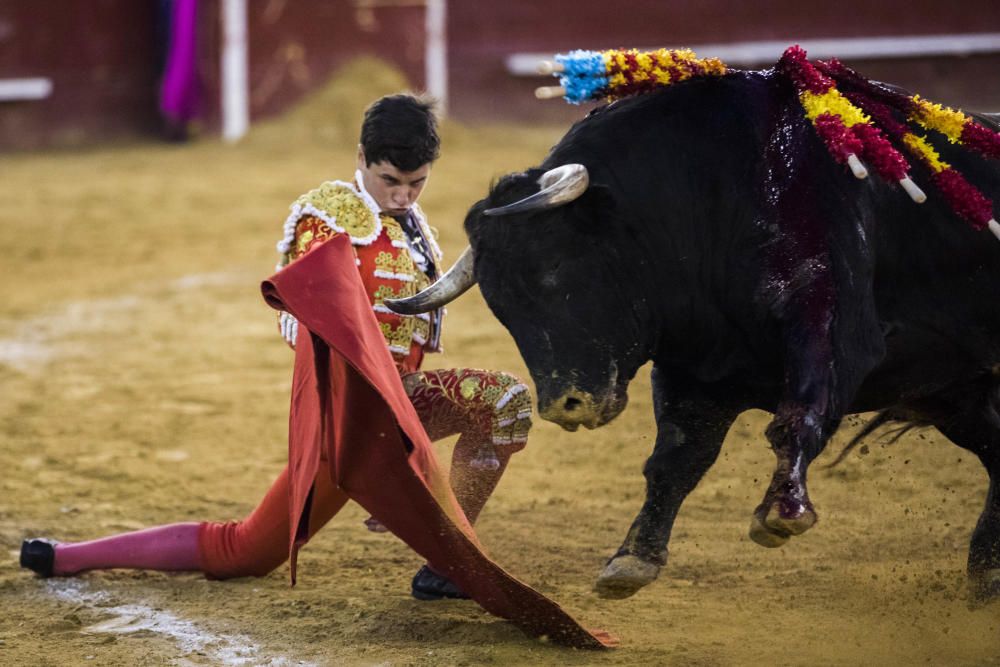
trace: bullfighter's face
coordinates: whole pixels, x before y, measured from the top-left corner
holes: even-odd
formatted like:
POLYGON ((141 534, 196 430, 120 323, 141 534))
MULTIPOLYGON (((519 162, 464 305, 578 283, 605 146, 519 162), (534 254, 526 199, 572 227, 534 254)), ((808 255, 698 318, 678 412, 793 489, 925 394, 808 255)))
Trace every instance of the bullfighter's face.
POLYGON ((358 165, 363 187, 373 198, 383 213, 395 217, 404 216, 418 200, 430 176, 431 164, 427 163, 412 171, 403 171, 388 161, 375 162, 369 165, 366 162, 363 150, 359 145, 358 165))

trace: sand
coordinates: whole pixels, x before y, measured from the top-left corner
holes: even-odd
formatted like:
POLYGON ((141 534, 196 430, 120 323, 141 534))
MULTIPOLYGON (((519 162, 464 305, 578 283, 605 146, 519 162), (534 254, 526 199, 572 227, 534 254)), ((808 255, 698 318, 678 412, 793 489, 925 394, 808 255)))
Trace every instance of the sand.
MULTIPOLYGON (((533 640, 468 601, 419 602, 409 597, 409 580, 422 561, 394 537, 366 532, 361 509, 350 504, 300 555, 299 586, 290 589, 286 567, 264 578, 214 583, 197 575, 113 571, 45 581, 16 567, 21 539, 41 535, 72 541, 173 521, 238 518, 251 510, 284 464, 291 354, 277 335, 273 312, 260 300, 258 282, 270 273, 288 203, 324 179, 350 177, 360 111, 369 99, 405 86, 399 75, 372 61, 353 64, 314 98, 285 118, 257 126, 249 140, 232 147, 207 138, 185 145, 147 143, 78 151, 4 156, 0 171, 0 240, 5 264, 0 316, 0 665, 297 665, 584 665, 1000 665, 1000 603, 970 610, 964 572, 967 543, 985 497, 987 477, 979 462, 932 430, 910 434, 894 445, 875 440, 833 470, 823 469, 858 424, 851 419, 812 471, 810 488, 821 522, 779 550, 761 549, 746 537, 751 512, 763 495, 774 461, 762 433, 770 415, 748 411, 733 425, 718 462, 682 507, 661 578, 628 600, 606 602, 591 592, 593 580, 624 535, 645 494, 641 468, 654 439, 647 366, 632 384, 629 409, 605 429, 570 434, 539 420, 480 519, 478 533, 492 557, 585 621, 620 635, 621 649, 599 653, 576 652, 533 640)), ((565 127, 464 127, 450 122, 443 127, 444 151, 422 201, 450 259, 463 248, 463 214, 497 175, 537 164, 565 127)), ((427 367, 489 366, 528 376, 512 341, 474 289, 449 308, 443 355, 428 358, 427 367)), ((447 461, 451 441, 436 445, 447 461)))

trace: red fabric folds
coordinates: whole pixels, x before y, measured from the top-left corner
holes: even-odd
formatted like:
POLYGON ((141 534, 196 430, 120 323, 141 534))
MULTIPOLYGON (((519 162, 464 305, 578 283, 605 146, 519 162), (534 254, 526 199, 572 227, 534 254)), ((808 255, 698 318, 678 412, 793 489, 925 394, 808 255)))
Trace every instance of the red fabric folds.
POLYGON ((356 269, 349 239, 341 234, 320 245, 262 284, 263 297, 271 307, 288 311, 299 320, 289 426, 289 453, 292 579, 294 583, 296 551, 306 538, 299 525, 307 524, 309 491, 321 464, 321 447, 335 484, 441 572, 453 580, 487 611, 513 622, 530 636, 546 636, 554 642, 580 648, 609 648, 618 642, 605 632, 589 632, 551 600, 511 576, 485 555, 437 464, 431 444, 403 388, 356 269))

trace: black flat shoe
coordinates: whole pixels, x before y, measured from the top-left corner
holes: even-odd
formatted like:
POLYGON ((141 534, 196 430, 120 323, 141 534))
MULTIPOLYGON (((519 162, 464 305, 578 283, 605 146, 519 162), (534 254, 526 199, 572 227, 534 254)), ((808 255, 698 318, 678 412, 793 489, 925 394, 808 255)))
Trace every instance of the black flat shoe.
POLYGON ((51 540, 42 538, 23 540, 20 555, 20 566, 33 571, 45 579, 53 575, 55 550, 54 548, 57 543, 51 540))
POLYGON ((454 599, 469 599, 470 596, 463 591, 453 582, 445 577, 434 572, 425 564, 418 571, 412 581, 411 593, 414 598, 424 601, 433 601, 445 598, 454 599))

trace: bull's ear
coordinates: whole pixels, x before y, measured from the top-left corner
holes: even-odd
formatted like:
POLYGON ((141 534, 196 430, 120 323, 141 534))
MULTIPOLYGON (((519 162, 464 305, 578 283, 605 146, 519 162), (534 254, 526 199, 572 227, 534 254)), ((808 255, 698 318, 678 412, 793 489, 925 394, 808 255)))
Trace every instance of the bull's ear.
MULTIPOLYGON (((482 199, 474 204, 467 213, 463 226, 465 230, 467 237, 471 240, 478 235, 478 231, 484 222, 484 217, 482 213, 487 207, 486 199, 482 199)), ((485 222, 494 222, 489 220, 485 220, 485 222)))
POLYGON ((583 195, 573 202, 567 207, 570 214, 571 224, 581 232, 595 232, 606 227, 617 214, 617 202, 611 190, 608 186, 592 183, 583 195))

